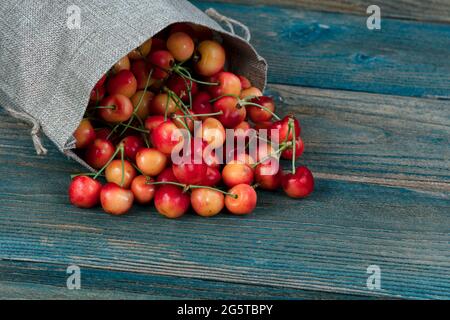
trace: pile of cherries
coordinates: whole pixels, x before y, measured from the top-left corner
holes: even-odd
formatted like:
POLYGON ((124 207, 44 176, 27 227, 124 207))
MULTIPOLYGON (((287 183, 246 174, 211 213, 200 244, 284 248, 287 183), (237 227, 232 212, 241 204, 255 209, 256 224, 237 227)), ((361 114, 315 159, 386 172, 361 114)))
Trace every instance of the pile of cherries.
POLYGON ((200 216, 214 216, 226 208, 230 213, 240 215, 252 213, 257 203, 256 189, 275 190, 281 187, 288 196, 295 198, 306 198, 314 189, 314 178, 306 166, 296 167, 295 161, 303 153, 304 145, 300 135, 301 128, 297 119, 292 114, 281 118, 276 115, 274 99, 265 95, 245 77, 227 71, 226 51, 217 36, 210 29, 189 24, 175 24, 150 39, 121 59, 101 78, 92 90, 85 116, 74 134, 76 141, 76 153, 97 172, 73 175, 69 190, 70 202, 80 208, 92 208, 100 203, 105 212, 115 215, 127 214, 134 202, 145 205, 153 201, 157 211, 168 218, 179 218, 191 208, 200 216), (292 165, 290 172, 284 172, 279 165, 280 158, 290 160, 292 165), (106 185, 98 181, 99 177, 106 178, 106 185))

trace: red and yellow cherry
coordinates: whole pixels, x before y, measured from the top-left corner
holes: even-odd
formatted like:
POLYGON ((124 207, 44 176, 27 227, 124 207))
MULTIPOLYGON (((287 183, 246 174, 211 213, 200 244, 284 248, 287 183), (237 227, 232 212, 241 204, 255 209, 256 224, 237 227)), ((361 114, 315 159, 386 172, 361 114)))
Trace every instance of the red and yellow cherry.
POLYGON ((80 208, 91 208, 98 204, 100 199, 100 192, 102 187, 101 183, 88 176, 76 176, 71 182, 68 190, 70 202, 74 205, 80 208))
POLYGON ((119 94, 114 94, 116 95, 111 95, 105 98, 101 102, 101 107, 99 110, 99 114, 103 120, 108 122, 115 123, 123 122, 129 120, 133 113, 134 108, 132 103, 129 98, 123 95, 119 94))
MULTIPOLYGON (((130 135, 122 139, 120 143, 124 146, 124 153, 127 158, 134 162, 136 158, 136 155, 140 149, 144 147, 144 142, 143 140, 140 136, 130 135)), ((120 155, 117 156, 120 157, 120 155)))
MULTIPOLYGON (((304 151, 304 144, 302 139, 300 138, 302 137, 298 137, 295 142, 296 153, 295 154, 295 159, 299 158, 302 155, 304 151)), ((282 152, 281 156, 282 158, 287 160, 291 160, 293 156, 293 148, 291 147, 282 152)))
POLYGON ((130 69, 134 76, 135 76, 137 84, 137 90, 143 90, 147 87, 146 86, 150 87, 154 84, 156 80, 153 78, 148 79, 150 71, 147 64, 144 59, 137 59, 139 60, 135 60, 131 63, 131 67, 130 69))
POLYGON ((174 114, 178 109, 177 105, 174 99, 171 97, 166 93, 160 93, 153 98, 150 110, 150 114, 163 115, 167 114, 168 116, 174 114))
POLYGON ((278 130, 278 136, 279 142, 288 141, 292 141, 293 135, 293 131, 295 131, 295 137, 298 138, 300 134, 301 130, 301 128, 298 121, 295 117, 289 115, 278 121, 272 123, 271 130, 271 139, 273 140, 272 130, 278 130), (293 127, 288 136, 289 128, 289 123, 293 122, 293 127))
POLYGON ((93 143, 89 145, 86 151, 84 159, 92 168, 97 169, 101 169, 108 162, 115 152, 115 148, 113 144, 108 140, 104 139, 100 139, 96 138, 93 143))
POLYGON ((153 37, 152 40, 152 44, 150 52, 151 53, 162 50, 166 50, 166 41, 158 37, 153 37))
POLYGON ((98 86, 94 87, 90 94, 90 98, 89 103, 91 105, 95 105, 99 103, 104 97, 105 96, 106 90, 104 86, 98 86))
POLYGON ((133 73, 129 70, 121 70, 116 74, 110 77, 107 83, 107 90, 110 95, 114 95, 119 94, 123 95, 129 98, 134 95, 137 89, 137 81, 133 73))
POLYGON ((251 103, 257 104, 262 106, 262 108, 252 105, 247 105, 247 113, 249 117, 254 123, 258 123, 270 121, 272 117, 275 110, 275 104, 272 98, 265 96, 260 97, 252 98, 251 103))
POLYGON ((258 97, 263 96, 263 94, 261 90, 255 87, 250 87, 250 88, 242 90, 240 97, 241 99, 245 99, 254 97, 258 97))
POLYGON ((222 178, 222 176, 218 168, 217 167, 209 166, 208 165, 206 172, 206 173, 201 184, 201 185, 205 186, 209 186, 212 187, 217 185, 221 182, 222 178))
POLYGON ((280 169, 278 161, 275 157, 272 159, 268 159, 262 163, 258 164, 255 169, 255 181, 261 189, 273 191, 277 189, 281 186, 282 172, 280 169))
POLYGON ((256 206, 257 200, 257 195, 254 189, 250 185, 246 184, 239 184, 230 189, 225 197, 225 205, 229 212, 233 214, 240 215, 250 214, 254 210, 256 206))
MULTIPOLYGON (((213 112, 213 107, 210 101, 212 98, 209 93, 202 91, 196 94, 193 98, 192 105, 192 111, 196 114, 209 114, 213 112)), ((208 116, 203 116, 205 117, 199 117, 199 119, 203 119, 207 117, 208 116)))
POLYGON ((142 44, 140 46, 129 53, 128 56, 131 59, 138 59, 146 57, 150 52, 152 47, 152 39, 150 38, 142 44))
POLYGON ((243 90, 250 89, 248 88, 252 87, 252 85, 250 81, 247 77, 240 75, 238 75, 238 77, 241 83, 242 90, 243 90))
POLYGON ((204 217, 209 217, 214 216, 221 212, 224 207, 225 203, 224 195, 221 191, 214 190, 207 188, 198 188, 192 190, 190 198, 191 203, 192 207, 197 214, 204 217))
POLYGON ((99 87, 104 86, 104 85, 106 81, 106 79, 107 77, 105 73, 95 85, 94 88, 98 88, 99 87))
POLYGON ((217 148, 223 145, 225 141, 226 135, 225 129, 221 122, 215 118, 210 117, 205 119, 202 123, 201 128, 195 132, 195 137, 201 138, 206 144, 211 146, 211 148, 217 148))
POLYGON ((225 96, 214 102, 213 107, 214 112, 222 112, 222 114, 215 117, 223 124, 224 128, 233 128, 240 124, 241 122, 245 120, 246 116, 246 108, 242 107, 238 105, 238 101, 235 97, 225 96))
POLYGON ((202 76, 209 77, 214 75, 223 69, 225 64, 225 60, 226 56, 225 51, 221 44, 215 41, 209 40, 205 40, 200 43, 197 49, 197 53, 199 57, 195 64, 195 69, 198 74, 202 76))
POLYGON ((183 134, 180 130, 171 120, 167 120, 162 123, 152 130, 151 139, 153 146, 163 153, 167 155, 171 155, 172 151, 176 148, 180 148, 183 144, 184 140, 183 134))
POLYGON ((167 48, 173 56, 177 61, 185 61, 191 58, 194 52, 195 47, 194 42, 191 37, 187 33, 183 32, 175 32, 170 35, 168 39, 166 44, 167 48))
POLYGON ((211 83, 218 83, 218 85, 210 86, 209 85, 208 89, 213 98, 216 98, 225 95, 230 95, 239 96, 242 90, 241 83, 240 79, 234 74, 230 72, 223 71, 211 77, 210 80, 211 83))
POLYGON ((152 77, 156 79, 166 79, 169 75, 171 69, 175 62, 173 55, 169 51, 165 50, 159 50, 151 53, 148 57, 149 67, 153 68, 153 72, 152 77))
POLYGON ((123 165, 121 160, 113 160, 106 168, 105 173, 105 177, 108 182, 112 182, 126 189, 130 187, 132 181, 136 175, 136 171, 129 161, 125 160, 123 161, 123 165), (123 178, 123 186, 121 183, 123 178), (124 170, 122 170, 122 165, 123 167, 124 170))
POLYGON ((304 198, 308 196, 313 192, 314 186, 314 179, 312 174, 310 170, 305 166, 296 167, 295 174, 288 173, 283 174, 282 181, 282 187, 284 191, 289 197, 296 198, 304 198))
POLYGON ((240 147, 236 147, 229 152, 227 153, 227 157, 228 163, 237 163, 244 164, 251 167, 255 162, 255 159, 244 150, 246 149, 241 149, 240 147))
POLYGON ((144 175, 155 177, 162 172, 166 166, 168 162, 167 156, 158 150, 153 148, 141 148, 136 155, 136 165, 144 175))
POLYGON ((229 187, 233 187, 240 184, 248 184, 248 185, 252 184, 254 178, 254 174, 252 170, 249 165, 244 164, 237 161, 232 161, 225 165, 222 171, 222 178, 224 183, 229 187))
POLYGON ((115 63, 111 70, 113 74, 115 74, 122 70, 130 70, 130 61, 128 57, 129 56, 124 56, 124 57, 119 60, 119 61, 115 63))
POLYGON ((177 218, 181 216, 188 211, 190 204, 190 197, 187 193, 183 192, 183 189, 177 186, 166 184, 168 185, 162 185, 158 187, 155 193, 154 199, 154 203, 157 211, 161 214, 168 218, 177 218))
POLYGON ((175 176, 174 174, 171 166, 170 166, 168 167, 167 167, 157 176, 156 181, 159 182, 179 182, 175 176))
POLYGON ((142 120, 144 120, 149 116, 152 102, 154 95, 152 92, 148 91, 137 91, 130 99, 133 105, 134 111, 135 109, 135 114, 142 120))
POLYGON ((84 148, 91 144, 96 138, 96 133, 94 128, 89 120, 90 119, 83 119, 76 130, 73 135, 76 141, 76 148, 84 148))
POLYGON ((146 118, 145 121, 144 125, 147 130, 149 130, 150 134, 151 134, 154 128, 155 128, 165 121, 163 115, 153 115, 146 118))
POLYGON ((125 189, 114 183, 106 183, 102 188, 100 194, 100 200, 103 210, 107 213, 114 215, 121 215, 127 213, 131 208, 134 200, 134 196, 132 191, 125 189))
POLYGON ((112 141, 115 138, 113 133, 111 129, 106 127, 101 128, 95 129, 96 137, 96 139, 103 139, 112 141))
POLYGON ((131 190, 134 196, 135 201, 140 204, 147 204, 151 202, 154 196, 156 190, 156 186, 148 183, 154 181, 151 177, 140 175, 134 178, 131 184, 131 190))
POLYGON ((184 78, 178 75, 174 74, 168 80, 166 84, 167 88, 168 88, 172 91, 184 102, 189 102, 189 89, 191 92, 191 96, 194 96, 198 91, 198 87, 197 83, 192 81, 188 79, 184 79, 184 78))

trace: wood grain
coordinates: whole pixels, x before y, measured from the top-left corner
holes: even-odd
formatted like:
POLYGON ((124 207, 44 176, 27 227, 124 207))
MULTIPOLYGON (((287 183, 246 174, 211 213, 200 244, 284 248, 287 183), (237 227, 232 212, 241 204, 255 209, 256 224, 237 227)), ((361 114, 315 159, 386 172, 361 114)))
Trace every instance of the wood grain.
MULTIPOLYGON (((366 18, 358 16, 300 10, 266 5, 259 6, 216 3, 212 5, 221 13, 246 23, 252 32, 252 42, 262 56, 266 58, 269 64, 269 82, 273 83, 389 94, 406 96, 450 98, 450 25, 405 21, 383 18, 381 31, 369 31, 366 26, 366 18)), ((203 9, 211 7, 211 3, 202 1, 192 2, 203 9)))
POLYGON ((287 198, 280 193, 261 192, 255 213, 247 217, 237 217, 224 214, 211 219, 200 218, 190 214, 178 220, 168 220, 157 214, 153 208, 137 207, 128 215, 121 217, 110 217, 99 210, 81 210, 68 205, 66 192, 70 174, 83 169, 50 147, 50 154, 43 159, 35 155, 27 133, 27 126, 0 112, 0 256, 0 283, 5 285, 2 296, 18 291, 28 296, 37 290, 47 290, 48 295, 68 297, 58 290, 61 268, 75 263, 87 272, 87 287, 90 297, 113 297, 112 291, 130 292, 130 297, 178 297, 175 289, 186 285, 186 295, 192 297, 204 290, 199 296, 236 297, 242 291, 242 297, 266 298, 275 297, 289 298, 320 297, 320 292, 366 297, 415 298, 450 298, 449 216, 450 212, 448 167, 449 113, 446 102, 283 86, 271 86, 270 90, 281 102, 283 112, 297 112, 302 122, 307 149, 301 161, 311 167, 316 174, 317 184, 313 197, 300 201, 287 198), (382 269, 382 289, 373 291, 366 288, 367 266, 377 264, 382 269), (100 279, 106 279, 106 288, 99 287, 100 279))
POLYGON ((369 6, 375 4, 379 6, 383 17, 425 21, 443 22, 447 23, 450 22, 450 1, 446 0, 431 0, 427 1, 415 0, 399 0, 395 1, 387 0, 379 0, 375 2, 368 0, 273 0, 206 0, 212 4, 219 3, 245 4, 254 6, 259 5, 270 5, 285 6, 298 9, 346 13, 367 16, 366 11, 369 6))

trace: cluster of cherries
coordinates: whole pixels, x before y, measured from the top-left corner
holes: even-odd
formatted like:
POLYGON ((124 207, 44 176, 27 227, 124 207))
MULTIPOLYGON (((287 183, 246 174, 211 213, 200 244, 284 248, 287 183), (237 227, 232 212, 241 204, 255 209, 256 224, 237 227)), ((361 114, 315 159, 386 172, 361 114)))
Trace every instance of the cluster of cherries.
POLYGON ((297 119, 291 115, 280 118, 275 113, 275 103, 271 97, 266 96, 245 77, 227 71, 226 51, 214 33, 206 28, 188 24, 175 24, 147 41, 116 63, 97 83, 91 93, 90 100, 85 116, 74 134, 77 154, 98 172, 73 175, 69 190, 70 202, 79 208, 90 208, 100 203, 105 212, 116 215, 126 214, 135 202, 146 205, 153 201, 157 211, 166 217, 175 218, 182 216, 191 207, 200 216, 214 216, 226 208, 230 213, 240 215, 251 213, 256 208, 257 198, 256 188, 275 190, 281 187, 289 197, 304 198, 314 190, 313 174, 304 166, 296 167, 295 160, 303 153, 304 145, 300 135, 301 128, 297 119), (216 150, 223 147, 229 139, 245 141, 244 148, 234 148, 225 152, 227 160, 223 161, 216 150), (284 173, 278 166, 280 158, 292 160, 292 170, 284 173), (247 133, 265 128, 269 133, 267 138, 247 133), (249 153, 249 144, 258 139, 256 153, 249 153), (98 179, 103 176, 108 183, 102 185, 98 179), (179 156, 180 161, 174 161, 174 153, 179 156))

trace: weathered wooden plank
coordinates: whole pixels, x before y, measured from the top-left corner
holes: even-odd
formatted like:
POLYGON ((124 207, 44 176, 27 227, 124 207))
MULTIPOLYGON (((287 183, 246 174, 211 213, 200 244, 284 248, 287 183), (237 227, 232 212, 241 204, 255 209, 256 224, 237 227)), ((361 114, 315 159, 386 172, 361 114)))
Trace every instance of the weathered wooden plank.
POLYGON ((117 271, 108 269, 81 268, 81 288, 77 290, 68 290, 66 286, 67 277, 69 276, 66 272, 68 266, 24 261, 0 261, 0 299, 212 299, 253 299, 261 297, 267 299, 368 299, 372 297, 364 296, 341 295, 331 293, 262 286, 188 278, 156 275, 146 273, 117 271))
MULTIPOLYGON (((259 6, 216 3, 214 7, 222 13, 246 23, 253 33, 252 42, 258 50, 268 61, 270 69, 269 78, 270 83, 299 85, 313 87, 360 91, 407 96, 426 97, 450 97, 450 25, 413 22, 383 18, 381 31, 369 31, 366 26, 366 18, 359 16, 298 10, 273 6, 259 6)), ((200 1, 193 2, 203 9, 210 7, 211 3, 200 1)))
POLYGON ((359 15, 367 15, 366 11, 369 6, 375 4, 379 6, 383 17, 417 20, 423 21, 446 22, 450 22, 450 1, 446 0, 431 0, 427 1, 415 0, 399 0, 395 1, 385 0, 374 1, 366 0, 342 0, 338 1, 334 0, 206 0, 214 5, 214 3, 221 3, 244 4, 256 6, 257 5, 273 5, 321 11, 347 13, 359 15))
MULTIPOLYGON (((286 198, 280 193, 261 193, 255 214, 247 217, 237 217, 224 214, 212 219, 202 219, 192 215, 173 221, 162 218, 152 208, 138 207, 125 217, 112 218, 99 210, 80 210, 68 205, 66 190, 69 181, 68 174, 82 169, 51 148, 49 157, 41 158, 35 156, 24 126, 0 112, 0 231, 0 259, 35 262, 65 266, 73 263, 85 268, 168 277, 175 277, 276 288, 283 292, 295 291, 292 296, 300 297, 304 290, 379 297, 450 298, 449 216, 450 212, 448 164, 449 110, 445 101, 438 101, 279 86, 271 86, 271 93, 283 99, 283 112, 294 111, 300 115, 307 148, 302 161, 312 168, 318 178, 315 192, 311 198, 301 201, 286 198), (382 291, 371 291, 366 288, 366 267, 372 264, 380 266, 382 273, 382 291)), ((275 291, 268 290, 257 297, 271 297, 275 291)))

